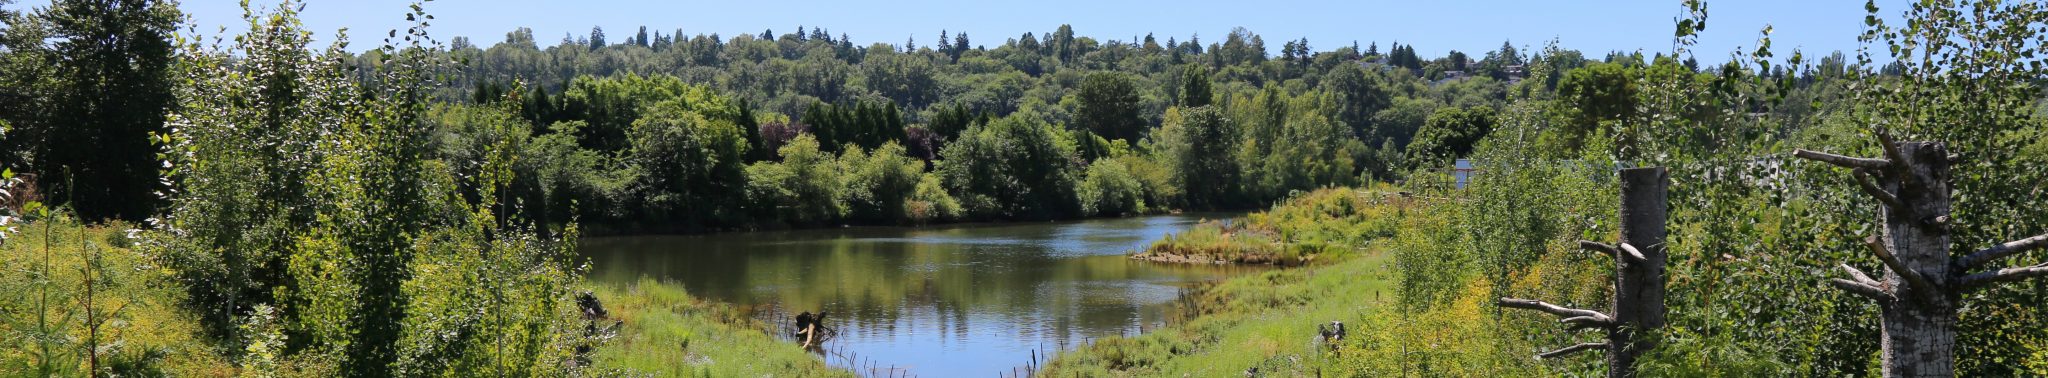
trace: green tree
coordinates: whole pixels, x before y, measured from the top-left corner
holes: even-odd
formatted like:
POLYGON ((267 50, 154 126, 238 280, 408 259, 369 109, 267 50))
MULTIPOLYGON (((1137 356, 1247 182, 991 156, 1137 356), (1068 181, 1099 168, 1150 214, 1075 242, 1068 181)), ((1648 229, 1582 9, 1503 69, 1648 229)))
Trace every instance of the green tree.
POLYGON ((1489 107, 1480 106, 1468 108, 1448 107, 1439 108, 1428 117, 1423 127, 1407 150, 1409 157, 1405 160, 1413 168, 1428 168, 1470 155, 1478 142, 1492 132, 1497 122, 1494 110, 1489 107))
POLYGON ((576 273, 564 262, 574 244, 574 226, 560 239, 546 239, 510 225, 525 223, 491 205, 507 202, 500 189, 512 185, 517 109, 503 109, 475 135, 504 136, 465 146, 490 146, 455 155, 480 163, 463 176, 437 151, 428 117, 429 76, 443 69, 425 33, 426 14, 414 8, 404 45, 382 45, 373 87, 351 76, 338 58, 345 55, 338 44, 315 56, 307 46, 312 36, 300 28, 295 4, 286 2, 269 14, 248 12, 249 32, 227 47, 186 44, 178 69, 180 105, 170 119, 174 127, 165 136, 168 178, 182 185, 170 212, 142 244, 179 278, 204 320, 232 350, 271 350, 274 340, 287 339, 285 358, 307 373, 359 376, 487 374, 500 375, 561 375, 569 365, 571 332, 565 318, 567 287, 576 273), (279 329, 240 328, 229 325, 243 316, 268 317, 260 308, 282 308, 279 329))
POLYGON ((1139 97, 1130 79, 1123 74, 1111 72, 1098 72, 1089 75, 1082 83, 1078 90, 1078 108, 1075 115, 1075 122, 1079 127, 1111 140, 1135 141, 1143 136, 1147 123, 1140 114, 1139 97))
POLYGON ((1602 127, 1602 122, 1633 122, 1639 106, 1637 76, 1636 70, 1622 64, 1608 63, 1598 63, 1567 72, 1558 85, 1559 105, 1576 110, 1577 118, 1563 132, 1569 146, 1573 148, 1583 145, 1583 139, 1602 127))
POLYGON ((1190 64, 1184 67, 1181 74, 1183 86, 1179 93, 1178 105, 1182 107, 1191 108, 1209 105, 1213 100, 1213 84, 1210 80, 1206 69, 1198 65, 1190 64))
POLYGON ((1146 211, 1145 195, 1142 184, 1124 163, 1117 159, 1103 159, 1090 164, 1083 174, 1079 187, 1076 191, 1081 207, 1082 214, 1091 216, 1104 215, 1113 216, 1140 213, 1146 211))
POLYGON ((1379 80, 1356 65, 1344 64, 1332 69, 1323 83, 1326 90, 1337 95, 1336 110, 1336 120, 1348 126, 1357 138, 1370 138, 1374 129, 1372 119, 1378 112, 1392 105, 1392 95, 1382 87, 1379 80))
POLYGON ((631 135, 632 148, 624 157, 634 170, 634 202, 627 209, 640 214, 639 219, 680 223, 684 225, 700 226, 736 218, 745 188, 744 158, 747 146, 744 134, 730 119, 704 114, 681 99, 658 102, 641 118, 634 122, 631 135))
POLYGON ((906 205, 914 193, 923 173, 923 162, 906 155, 906 148, 891 140, 869 154, 856 146, 846 148, 838 160, 843 170, 840 195, 847 209, 848 217, 855 220, 878 223, 900 223, 908 220, 906 205))
POLYGON ((1153 134, 1162 136, 1158 146, 1171 172, 1173 187, 1182 188, 1185 205, 1191 208, 1206 209, 1223 208, 1240 204, 1239 169, 1236 152, 1239 144, 1239 132, 1236 124, 1223 115, 1222 111, 1212 106, 1189 108, 1170 108, 1166 114, 1161 128, 1153 134))
POLYGON ((1076 176, 1074 167, 1079 158, 1074 143, 1055 127, 1018 115, 1011 115, 983 125, 971 126, 960 138, 943 149, 937 171, 970 216, 986 219, 1049 219, 1076 215, 1079 210, 1074 194, 1076 176))
POLYGON ((818 140, 809 134, 801 134, 780 148, 781 162, 763 161, 747 166, 747 200, 759 222, 783 222, 799 225, 811 225, 838 220, 845 211, 840 198, 843 185, 840 181, 841 167, 831 156, 820 149, 818 140))
MULTIPOLYGON (((23 138, 28 170, 41 173, 39 180, 53 198, 67 199, 80 216, 90 219, 115 218, 138 222, 157 211, 159 184, 152 134, 163 131, 164 116, 174 103, 170 71, 173 60, 172 33, 182 16, 173 3, 162 1, 67 0, 55 2, 34 17, 41 20, 10 24, 26 29, 42 27, 45 31, 25 30, 8 32, 17 36, 47 33, 41 36, 54 40, 47 50, 49 85, 31 96, 47 98, 47 110, 17 109, 42 116, 17 120, 21 133, 9 136, 23 138)), ((37 54, 40 48, 10 54, 37 54)), ((35 74, 30 71, 9 73, 35 74)))

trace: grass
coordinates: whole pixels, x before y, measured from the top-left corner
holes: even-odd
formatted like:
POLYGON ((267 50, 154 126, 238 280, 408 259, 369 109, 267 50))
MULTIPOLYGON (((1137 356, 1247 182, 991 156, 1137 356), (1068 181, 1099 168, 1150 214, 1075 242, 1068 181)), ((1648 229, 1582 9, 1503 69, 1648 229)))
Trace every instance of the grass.
MULTIPOLYGON (((1041 372, 1047 377, 1160 376, 1543 376, 1583 370, 1593 359, 1565 360, 1562 371, 1528 359, 1538 345, 1555 342, 1528 332, 1555 328, 1546 318, 1495 315, 1491 282, 1463 274, 1447 279, 1447 298, 1428 300, 1429 306, 1406 306, 1400 298, 1405 272, 1400 268, 1401 251, 1431 248, 1454 212, 1438 207, 1450 202, 1387 196, 1371 190, 1327 189, 1300 196, 1231 224, 1209 223, 1157 242, 1147 253, 1206 254, 1222 261, 1259 261, 1249 255, 1300 256, 1301 266, 1228 279, 1182 296, 1185 317, 1144 335, 1103 339, 1054 357, 1041 372), (1334 343, 1324 343, 1317 329, 1333 321, 1345 323, 1348 336, 1334 343)), ((1545 262, 1515 287, 1542 286, 1544 269, 1573 263, 1561 260, 1545 262)))
POLYGON ((1320 369, 1332 364, 1320 340, 1317 327, 1335 321, 1344 322, 1352 335, 1360 334, 1359 327, 1393 304, 1395 279, 1386 268, 1390 254, 1373 251, 1337 263, 1306 268, 1271 271, 1224 281, 1183 299, 1182 306, 1194 316, 1162 329, 1138 336, 1106 338, 1056 357, 1043 371, 1045 376, 1236 376, 1255 366, 1263 373, 1278 376, 1314 375, 1320 369))
POLYGON ((766 332, 771 326, 751 318, 727 305, 693 298, 680 285, 644 278, 632 284, 619 285, 594 283, 589 285, 613 317, 623 323, 616 338, 597 349, 592 358, 595 367, 636 375, 649 375, 661 377, 817 377, 853 376, 852 372, 827 366, 821 359, 805 351, 795 344, 775 337, 766 332))
POLYGON ((1365 243, 1391 236, 1396 228, 1391 222, 1407 212, 1414 211, 1417 200, 1398 197, 1387 186, 1367 189, 1324 189, 1306 193, 1287 200, 1266 211, 1227 221, 1205 221, 1184 232, 1168 236, 1135 254, 1133 258, 1176 263, 1224 263, 1299 266, 1323 260, 1342 258, 1365 248, 1365 243))
MULTIPOLYGON (((95 359, 102 375, 129 376, 224 377, 246 373, 227 358, 231 352, 203 334, 196 318, 184 309, 182 286, 171 280, 169 272, 150 263, 151 259, 131 249, 124 224, 85 226, 62 218, 11 225, 16 230, 0 242, 0 376, 83 376, 95 359), (91 311, 87 312, 87 266, 92 276, 91 311), (86 353, 95 344, 97 354, 86 353)), ((677 377, 817 377, 852 376, 852 372, 827 366, 821 359, 767 333, 769 326, 725 305, 696 299, 679 286, 645 279, 628 285, 587 284, 621 326, 615 338, 597 348, 591 357, 597 375, 677 377)))
POLYGON ((10 226, 15 229, 0 245, 0 376, 83 376, 92 364, 103 374, 126 376, 164 376, 201 377, 234 375, 235 369, 201 333, 196 319, 181 309, 182 293, 166 271, 147 262, 151 260, 131 249, 124 224, 85 226, 59 216, 10 226))

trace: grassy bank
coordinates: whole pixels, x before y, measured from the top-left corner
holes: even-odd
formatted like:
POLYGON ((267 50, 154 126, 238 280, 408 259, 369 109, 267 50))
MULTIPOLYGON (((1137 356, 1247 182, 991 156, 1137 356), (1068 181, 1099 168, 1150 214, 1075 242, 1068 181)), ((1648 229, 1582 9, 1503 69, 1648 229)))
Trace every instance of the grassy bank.
POLYGON ((1226 263, 1298 266, 1322 259, 1342 258, 1354 255, 1369 241, 1390 237, 1398 226, 1391 222, 1418 208, 1419 200, 1401 197, 1391 187, 1380 186, 1363 189, 1328 189, 1298 194, 1265 211, 1251 214, 1239 219, 1205 221, 1184 232, 1166 236, 1132 258, 1174 263, 1226 263))
MULTIPOLYGON (((1190 316, 1162 329, 1133 337, 1107 338, 1058 356, 1043 369, 1044 376, 1385 376, 1405 374, 1431 376, 1507 376, 1552 375, 1585 371, 1595 363, 1590 357, 1543 364, 1527 359, 1539 346, 1558 342, 1554 333, 1544 334, 1547 318, 1495 315, 1493 282, 1468 274, 1451 272, 1445 277, 1421 277, 1413 267, 1403 267, 1404 260, 1461 261, 1455 257, 1436 255, 1456 233, 1457 202, 1387 196, 1380 190, 1328 189, 1302 195, 1237 221, 1211 223, 1160 241, 1143 255, 1201 254, 1225 261, 1260 262, 1259 255, 1298 256, 1299 267, 1234 278, 1200 290, 1182 299, 1190 316), (1340 341, 1324 342, 1318 328, 1342 321, 1348 334, 1340 341), (1411 299, 1418 292, 1434 293, 1411 299)), ((1561 252, 1534 264, 1529 273, 1504 286, 1582 301, 1598 300, 1598 293, 1579 279, 1546 278, 1546 271, 1587 269, 1561 252)))
POLYGON ((1086 376, 1235 376, 1251 368, 1279 376, 1312 374, 1331 363, 1329 355, 1321 352, 1317 327, 1336 320, 1355 328, 1390 304, 1393 278, 1379 267, 1389 262, 1387 254, 1371 250, 1339 263, 1286 270, 1276 270, 1221 282, 1183 300, 1195 316, 1168 327, 1138 336, 1105 338, 1075 350, 1061 354, 1045 366, 1042 375, 1057 377, 1086 376))
MULTIPOLYGON (((289 359, 280 366, 237 366, 234 357, 268 350, 231 350, 202 332, 198 321, 184 306, 185 294, 166 270, 133 249, 124 224, 86 226, 63 219, 11 224, 14 229, 0 245, 0 376, 82 376, 94 365, 101 373, 123 376, 225 377, 269 370, 284 375, 323 375, 294 367, 289 359)), ((725 305, 693 298, 677 285, 644 280, 627 286, 588 282, 578 285, 594 292, 611 315, 599 327, 622 321, 614 337, 598 346, 590 356, 594 373, 615 373, 631 376, 688 377, 768 376, 807 377, 851 376, 850 372, 826 366, 821 359, 767 333, 769 326, 725 305)), ((267 359, 241 357, 245 363, 260 364, 267 359)))
POLYGON ((851 372, 826 366, 822 360, 790 342, 779 339, 766 332, 773 326, 751 318, 727 305, 693 298, 680 285, 643 279, 630 285, 588 284, 614 319, 623 322, 616 336, 591 356, 595 367, 636 376, 645 375, 664 377, 817 377, 852 376, 851 372))

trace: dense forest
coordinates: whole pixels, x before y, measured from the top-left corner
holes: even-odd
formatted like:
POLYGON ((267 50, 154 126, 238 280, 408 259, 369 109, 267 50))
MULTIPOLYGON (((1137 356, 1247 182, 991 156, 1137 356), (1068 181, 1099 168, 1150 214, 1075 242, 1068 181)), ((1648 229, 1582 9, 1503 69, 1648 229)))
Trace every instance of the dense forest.
MULTIPOLYGON (((1563 284, 1528 284, 1584 260, 1560 260, 1570 240, 1613 234, 1613 182, 1608 167, 1662 166, 1673 170, 1673 241, 1674 331, 1650 364, 1672 371, 1772 375, 1864 375, 1877 366, 1877 305, 1822 284, 1841 263, 1886 271, 1859 250, 1876 214, 1851 176, 1787 158, 1793 147, 1877 156, 1891 146, 1876 137, 1945 142, 1954 155, 1954 219, 1943 219, 1960 248, 1974 249, 2039 234, 2048 223, 2048 140, 2041 90, 2048 9, 2039 3, 1926 2, 1904 12, 1909 25, 1887 25, 1873 4, 1860 52, 1774 52, 1766 26, 1758 43, 1715 65, 1686 49, 1707 24, 1705 5, 1687 0, 1671 52, 1580 52, 1559 41, 1504 41, 1497 50, 1423 57, 1402 43, 1286 40, 1274 55, 1262 36, 1242 27, 1206 42, 1197 35, 1093 39, 1064 24, 1044 33, 972 38, 963 30, 937 30, 933 43, 867 44, 815 25, 727 36, 643 28, 622 38, 597 28, 544 47, 530 29, 512 30, 490 45, 429 34, 435 16, 419 4, 403 10, 409 29, 336 37, 330 46, 315 46, 294 2, 248 7, 245 28, 221 36, 187 31, 174 1, 62 0, 31 10, 0 0, 0 167, 5 167, 7 297, 0 371, 51 374, 525 375, 577 374, 606 340, 578 316, 575 240, 585 233, 658 233, 1121 216, 1186 210, 1255 209, 1329 188, 1379 186, 1447 200, 1426 217, 1336 231, 1324 242, 1396 245, 1401 311, 1423 319, 1445 314, 1480 285, 1489 297, 1549 292, 1595 302, 1588 275, 1563 284), (1482 173, 1469 191, 1451 188, 1447 166, 1472 157, 1482 173), (57 274, 51 244, 75 253, 57 274), (101 334, 126 323, 155 330, 101 334), (95 304, 94 289, 125 296, 95 304)), ((2041 374, 2048 365, 2048 284, 2026 282, 1962 293, 1958 373, 1972 376, 2041 374)), ((1535 364, 1487 359, 1523 353, 1495 345, 1482 357, 1445 356, 1442 375, 1528 372, 1444 367, 1535 364)), ((1488 312, 1532 341, 1564 338, 1534 331, 1548 323, 1488 312)), ((2016 266, 2041 263, 2036 254, 2018 254, 2016 266)))

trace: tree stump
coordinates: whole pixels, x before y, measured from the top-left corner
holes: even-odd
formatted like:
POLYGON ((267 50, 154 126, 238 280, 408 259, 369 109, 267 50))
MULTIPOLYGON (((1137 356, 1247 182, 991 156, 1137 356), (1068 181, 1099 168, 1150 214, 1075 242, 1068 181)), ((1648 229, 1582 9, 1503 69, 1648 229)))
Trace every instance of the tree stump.
POLYGON ((1996 284, 2048 276, 2048 264, 1972 272, 1978 266, 2048 245, 2048 234, 1995 245, 1955 260, 1951 258, 1950 221, 1951 192, 1950 159, 1944 144, 1937 142, 1893 142, 1883 129, 1876 134, 1887 155, 1881 159, 1857 158, 1805 150, 1794 150, 1794 156, 1851 169, 1860 188, 1879 203, 1883 234, 1866 238, 1863 243, 1887 269, 1881 281, 1846 263, 1840 266, 1849 277, 1831 279, 1831 285, 1877 302, 1881 310, 1882 373, 1886 377, 1949 377, 1955 374, 1954 346, 1961 298, 1967 292, 1996 284))
POLYGON ((1668 174, 1663 167, 1621 169, 1620 243, 1613 245, 1590 241, 1580 241, 1581 248, 1609 256, 1616 263, 1611 315, 1592 310, 1568 308, 1535 300, 1502 298, 1496 303, 1502 307, 1537 310, 1561 317, 1560 323, 1571 324, 1569 330, 1600 329, 1607 331, 1606 342, 1582 343, 1539 354, 1537 358, 1556 358, 1579 352, 1599 349, 1608 351, 1609 378, 1633 377, 1635 359, 1656 346, 1656 339, 1646 336, 1665 325, 1665 276, 1667 253, 1665 246, 1667 207, 1668 174))

